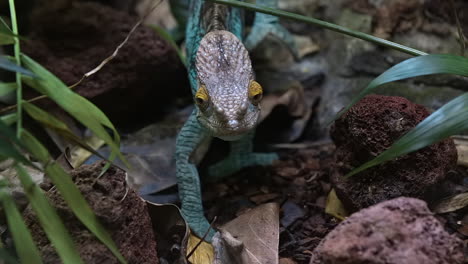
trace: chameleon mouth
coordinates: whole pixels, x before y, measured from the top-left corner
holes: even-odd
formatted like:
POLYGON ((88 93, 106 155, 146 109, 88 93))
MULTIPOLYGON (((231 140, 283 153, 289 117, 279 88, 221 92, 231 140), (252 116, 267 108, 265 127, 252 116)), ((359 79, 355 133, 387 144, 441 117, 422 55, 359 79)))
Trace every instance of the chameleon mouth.
POLYGON ((241 120, 230 120, 226 122, 220 122, 212 121, 208 119, 204 118, 199 119, 200 123, 204 125, 210 132, 213 136, 218 137, 232 137, 241 136, 252 130, 258 122, 259 118, 259 112, 254 114, 250 114, 248 118, 241 120))

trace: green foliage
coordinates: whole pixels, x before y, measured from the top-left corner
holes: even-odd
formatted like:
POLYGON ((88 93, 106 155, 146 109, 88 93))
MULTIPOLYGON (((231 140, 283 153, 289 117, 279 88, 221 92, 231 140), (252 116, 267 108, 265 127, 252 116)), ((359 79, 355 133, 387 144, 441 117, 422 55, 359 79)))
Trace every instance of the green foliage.
POLYGON ((23 64, 35 74, 41 77, 40 79, 34 79, 26 77, 23 77, 23 81, 40 93, 46 95, 63 109, 89 129, 97 136, 105 141, 110 147, 112 151, 111 157, 117 155, 124 163, 128 164, 119 149, 120 137, 116 129, 104 113, 93 104, 86 99, 71 90, 61 81, 55 76, 39 64, 24 54, 21 57, 23 64), (106 130, 106 129, 110 129, 113 135, 113 139, 106 130))
POLYGON ((15 40, 15 36, 2 17, 0 17, 0 45, 5 45, 14 44, 15 40))
POLYGON ((18 72, 24 75, 26 75, 32 77, 36 77, 32 72, 28 70, 23 68, 12 62, 4 56, 0 56, 0 69, 2 69, 14 72, 18 72))
POLYGON ((54 209, 49 203, 39 186, 36 185, 23 167, 19 163, 15 166, 18 173, 18 177, 25 191, 25 193, 29 201, 32 208, 36 214, 40 223, 48 238, 54 246, 58 254, 64 263, 83 263, 68 232, 54 209))
POLYGON ((104 228, 99 222, 89 206, 69 175, 57 163, 53 162, 46 148, 33 136, 25 130, 21 139, 30 153, 46 167, 43 168, 52 181, 77 218, 111 250, 121 263, 125 263, 125 261, 119 252, 114 242, 104 228))
MULTIPOLYGON (((22 81, 26 82, 33 88, 50 98, 106 142, 112 149, 111 157, 119 156, 126 163, 119 149, 119 136, 115 128, 105 115, 95 106, 87 100, 73 92, 56 77, 30 58, 20 52, 14 1, 9 0, 12 26, 12 31, 4 21, 0 18, 0 44, 14 44, 14 58, 0 56, 0 68, 16 73, 16 83, 0 83, 0 96, 16 90, 17 94, 17 111, 0 117, 0 161, 7 158, 14 159, 18 177, 45 233, 54 246, 59 256, 64 263, 83 263, 67 230, 41 190, 31 179, 23 165, 34 166, 21 154, 26 150, 37 160, 41 163, 45 172, 51 179, 62 196, 76 216, 93 234, 105 244, 121 263, 126 263, 110 236, 98 220, 68 174, 56 163, 52 159, 46 148, 32 135, 22 128, 22 112, 23 106, 29 115, 47 127, 59 132, 59 134, 87 149, 94 152, 91 148, 81 142, 80 138, 73 134, 65 124, 41 109, 31 104, 22 101, 22 81), (16 136, 8 126, 16 122, 17 126, 16 136), (106 129, 111 130, 112 136, 108 133, 106 129)), ((9 195, 6 191, 1 191, 0 197, 6 210, 8 222, 20 258, 23 263, 41 263, 41 259, 28 231, 25 226, 9 195)), ((1 251, 0 258, 9 259, 7 252, 1 251)))
POLYGON ((3 96, 4 96, 16 90, 16 83, 8 83, 0 82, 0 97, 3 96))
POLYGON ((17 250, 17 253, 22 263, 42 263, 39 253, 33 241, 32 237, 23 220, 20 213, 17 208, 12 197, 5 191, 5 187, 2 187, 2 190, 0 190, 0 200, 4 209, 7 220, 8 226, 13 238, 13 241, 17 250))

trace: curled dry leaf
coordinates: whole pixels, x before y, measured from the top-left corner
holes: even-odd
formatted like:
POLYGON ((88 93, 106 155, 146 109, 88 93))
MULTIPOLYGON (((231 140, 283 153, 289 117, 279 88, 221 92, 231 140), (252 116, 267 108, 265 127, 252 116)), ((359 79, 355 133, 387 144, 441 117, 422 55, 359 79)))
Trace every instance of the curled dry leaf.
MULTIPOLYGON (((265 263, 278 264, 279 228, 279 205, 276 203, 267 203, 269 204, 264 204, 248 211, 235 219, 224 225, 220 228, 222 232, 227 232, 233 236, 233 238, 241 242, 244 246, 240 254, 241 258, 241 263, 246 264, 261 264, 265 263)), ((226 260, 219 260, 219 263, 233 263, 226 260)), ((228 244, 237 244, 231 242, 236 241, 231 239, 228 244)), ((219 248, 215 248, 215 252, 219 252, 219 248)), ((235 246, 234 248, 239 248, 239 246, 235 246)), ((227 234, 225 237, 229 237, 227 234)))
POLYGON ((439 214, 444 213, 452 212, 463 208, 467 206, 468 204, 468 192, 463 193, 459 194, 446 198, 445 198, 435 203, 432 207, 432 211, 439 214))
POLYGON ((462 165, 463 166, 468 167, 468 137, 466 136, 455 136, 451 138, 453 138, 455 143, 458 155, 458 165, 462 165))

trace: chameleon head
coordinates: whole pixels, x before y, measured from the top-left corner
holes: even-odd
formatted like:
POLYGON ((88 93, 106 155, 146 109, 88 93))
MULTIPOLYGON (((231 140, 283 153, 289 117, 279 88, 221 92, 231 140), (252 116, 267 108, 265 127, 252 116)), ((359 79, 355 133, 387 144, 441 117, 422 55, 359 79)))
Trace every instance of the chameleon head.
POLYGON ((199 110, 197 116, 199 121, 213 136, 228 140, 233 140, 240 137, 254 128, 259 120, 260 110, 260 102, 263 92, 261 86, 253 79, 254 77, 250 59, 247 50, 238 38, 230 32, 222 30, 208 32, 201 41, 196 56, 196 66, 198 78, 198 89, 194 98, 196 104, 199 110))

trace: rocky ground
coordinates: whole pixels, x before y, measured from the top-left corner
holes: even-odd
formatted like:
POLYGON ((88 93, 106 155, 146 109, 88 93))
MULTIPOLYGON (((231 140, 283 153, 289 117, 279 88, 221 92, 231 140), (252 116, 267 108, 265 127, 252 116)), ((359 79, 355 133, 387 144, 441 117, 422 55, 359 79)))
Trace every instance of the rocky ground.
MULTIPOLYGON (((277 151, 282 159, 271 166, 262 168, 248 168, 220 183, 204 183, 204 203, 208 220, 217 217, 216 225, 222 225, 262 204, 276 202, 279 206, 279 263, 465 263, 468 228, 467 208, 434 213, 441 199, 468 191, 466 167, 458 166, 455 146, 449 139, 346 180, 342 177, 352 168, 381 152, 403 134, 444 103, 467 90, 467 79, 454 76, 428 76, 386 85, 378 89, 379 94, 406 97, 367 97, 331 127, 327 125, 334 115, 377 75, 409 56, 362 41, 298 22, 282 21, 293 34, 298 45, 300 58, 295 60, 286 47, 270 38, 251 54, 259 82, 269 91, 263 102, 263 122, 257 130, 256 149, 263 151, 277 151), (348 214, 354 213, 344 221, 325 212, 332 202, 329 194, 333 188, 348 214), (414 197, 393 199, 402 196, 414 197)), ((191 102, 185 70, 174 49, 149 26, 140 26, 116 57, 101 70, 83 81, 75 90, 92 101, 106 113, 123 134, 122 150, 134 166, 129 170, 127 180, 143 199, 160 203, 178 203, 173 159, 175 135, 191 110, 191 102)), ((52 71, 68 85, 74 84, 114 51, 115 47, 122 41, 148 5, 148 1, 46 1, 37 0, 35 6, 18 5, 23 14, 22 23, 27 40, 22 46, 23 51, 52 71)), ((280 1, 279 8, 336 23, 432 53, 460 53, 460 48, 451 1, 432 0, 350 1, 346 0, 310 1, 280 1)), ((149 263, 158 254, 162 264, 166 260, 165 249, 176 255, 180 253, 174 245, 181 242, 182 236, 171 237, 166 246, 158 242, 158 253, 147 229, 148 219, 134 191, 125 194, 122 171, 114 169, 115 178, 104 177, 91 185, 88 177, 96 177, 97 164, 74 173, 75 180, 103 222, 115 227, 113 237, 132 263, 149 263), (101 208, 95 200, 108 199, 108 205, 101 208), (129 213, 124 220, 112 216, 129 213), (119 202, 124 195, 129 204, 119 202), (131 236, 125 235, 128 228, 132 229, 131 236)), ((81 241, 80 252, 91 259, 108 257, 80 226, 64 208, 62 214, 69 219, 69 228, 81 241)), ((225 143, 215 140, 200 166, 202 172, 228 150, 225 143)), ((163 6, 146 23, 170 27, 177 22, 167 15, 168 8, 163 6)), ((463 33, 468 34, 468 4, 461 0, 454 0, 463 33)), ((52 263, 57 260, 43 234, 39 232, 34 235, 43 254, 52 263)), ((46 100, 39 104, 60 116, 76 131, 85 135, 83 129, 46 100)), ((61 145, 48 142, 57 155, 65 150, 61 145)), ((52 190, 49 197, 61 208, 62 202, 52 190)), ((26 208, 25 216, 30 226, 37 225, 26 208)), ((26 95, 32 97, 37 95, 30 91, 26 95)))

